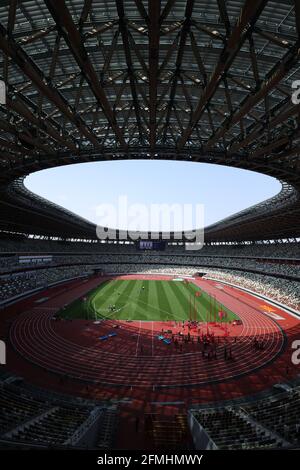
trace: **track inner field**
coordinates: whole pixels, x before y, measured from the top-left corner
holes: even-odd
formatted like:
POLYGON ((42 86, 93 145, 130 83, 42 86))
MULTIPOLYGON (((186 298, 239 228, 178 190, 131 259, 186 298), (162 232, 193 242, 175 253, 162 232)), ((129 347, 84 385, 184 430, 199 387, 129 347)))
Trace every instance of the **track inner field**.
MULTIPOLYGON (((66 292, 19 315, 13 323, 10 330, 10 339, 15 350, 32 363, 57 374, 89 383, 120 387, 146 388, 150 389, 199 386, 227 381, 253 373, 270 364, 284 351, 285 343, 284 332, 271 317, 263 313, 261 306, 246 303, 238 291, 229 292, 226 288, 219 289, 216 283, 200 280, 196 284, 210 295, 215 295, 220 303, 237 314, 242 321, 240 326, 204 323, 195 330, 189 330, 187 324, 183 327, 182 322, 128 321, 105 320, 100 322, 91 320, 55 321, 52 317, 62 306, 97 286, 99 279, 94 279, 83 286, 66 292), (202 343, 198 341, 198 337, 209 332, 215 335, 216 358, 207 359, 202 343), (179 338, 190 333, 191 341, 187 342, 180 340, 179 347, 175 348, 172 334, 179 338), (167 345, 157 338, 163 329, 173 333, 164 333, 165 338, 171 339, 171 344, 167 345), (253 348, 254 337, 263 342, 264 348, 259 352, 253 348), (233 359, 224 359, 225 349, 231 348, 233 359), (98 338, 112 333, 117 335, 102 341, 98 338)), ((154 276, 130 276, 131 279, 148 280, 162 279, 154 276)), ((128 275, 117 279, 129 279, 128 275)))
POLYGON ((180 321, 193 320, 201 322, 221 322, 220 312, 222 312, 222 323, 239 319, 236 315, 223 305, 216 301, 215 297, 209 295, 192 282, 184 282, 180 279, 170 280, 116 280, 104 281, 95 289, 82 298, 78 299, 59 312, 59 318, 77 319, 89 319, 94 320, 106 318, 114 320, 147 321, 180 321))

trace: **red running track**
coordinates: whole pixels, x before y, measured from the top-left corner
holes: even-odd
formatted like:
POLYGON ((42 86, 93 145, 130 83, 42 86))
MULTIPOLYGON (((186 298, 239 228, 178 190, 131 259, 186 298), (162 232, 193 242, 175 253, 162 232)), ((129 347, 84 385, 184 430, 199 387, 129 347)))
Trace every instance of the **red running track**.
MULTIPOLYGON (((53 316, 62 306, 83 295, 101 282, 104 278, 94 278, 86 282, 76 282, 67 289, 60 290, 41 304, 35 304, 15 318, 10 329, 10 338, 13 348, 31 365, 80 383, 93 384, 99 387, 112 387, 124 393, 124 387, 131 391, 146 390, 157 390, 184 389, 194 390, 200 387, 232 381, 263 373, 284 355, 288 346, 288 330, 299 325, 299 320, 274 307, 269 312, 267 303, 253 296, 216 282, 199 279, 194 282, 238 315, 242 321, 242 326, 230 326, 226 346, 232 348, 233 360, 224 360, 225 333, 223 327, 210 325, 209 330, 215 334, 217 349, 217 359, 205 359, 202 354, 202 344, 197 341, 198 331, 194 333, 194 342, 182 343, 182 352, 175 348, 173 344, 167 346, 156 338, 162 328, 169 329, 176 335, 180 330, 186 335, 189 330, 172 322, 118 322, 107 320, 100 323, 80 320, 68 321, 54 321, 53 316), (99 341, 99 336, 116 330, 117 336, 104 342, 99 341), (254 337, 264 342, 264 349, 258 352, 253 346, 254 337), (117 322, 119 329, 112 329, 117 322), (272 318, 275 313, 277 319, 272 318)), ((141 276, 148 279, 169 279, 164 276, 141 276)), ((200 332, 205 333, 207 326, 203 324, 200 332)))

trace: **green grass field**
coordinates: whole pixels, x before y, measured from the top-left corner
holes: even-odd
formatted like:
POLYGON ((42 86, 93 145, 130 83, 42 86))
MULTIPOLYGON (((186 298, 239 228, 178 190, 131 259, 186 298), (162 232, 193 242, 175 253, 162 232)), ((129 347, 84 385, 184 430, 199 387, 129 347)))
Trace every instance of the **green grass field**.
POLYGON ((215 318, 219 321, 218 311, 226 312, 226 317, 222 321, 231 321, 238 318, 235 314, 212 298, 193 283, 185 283, 180 281, 134 280, 108 280, 86 295, 86 300, 78 299, 59 312, 60 317, 71 319, 91 319, 96 320, 104 317, 117 320, 167 321, 172 320, 184 321, 190 319, 190 310, 192 305, 193 319, 204 322, 215 318), (202 294, 198 297, 194 297, 197 290, 202 294))

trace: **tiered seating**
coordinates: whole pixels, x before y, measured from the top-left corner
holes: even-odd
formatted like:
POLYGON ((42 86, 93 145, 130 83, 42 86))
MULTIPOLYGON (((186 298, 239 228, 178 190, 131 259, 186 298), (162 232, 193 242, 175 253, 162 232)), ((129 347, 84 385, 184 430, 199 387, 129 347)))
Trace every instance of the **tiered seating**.
POLYGON ((298 310, 300 309, 300 281, 293 281, 289 279, 277 278, 272 276, 256 274, 244 271, 237 271, 233 272, 228 270, 216 270, 208 269, 206 277, 210 277, 224 281, 246 288, 280 302, 298 310))
POLYGON ((298 390, 294 390, 281 397, 272 401, 268 400, 264 400, 255 405, 245 408, 247 412, 261 423, 281 436, 292 444, 296 444, 300 442, 300 394, 298 390))
POLYGON ((49 408, 49 405, 45 402, 40 401, 28 398, 23 395, 6 389, 0 386, 0 436, 3 435, 10 430, 40 414, 49 408))
POLYGON ((104 411, 101 417, 100 426, 98 433, 96 447, 101 450, 110 449, 113 447, 113 442, 115 437, 117 425, 117 407, 111 407, 104 411))
POLYGON ((56 407, 54 410, 39 420, 27 426, 21 431, 16 432, 13 438, 21 442, 40 443, 45 443, 49 445, 63 445, 67 440, 71 438, 74 433, 90 414, 89 410, 82 408, 81 409, 61 407, 56 407))
POLYGON ((219 410, 215 409, 214 410, 202 411, 195 414, 196 418, 216 445, 218 449, 225 449, 229 450, 242 449, 269 448, 280 446, 279 440, 277 439, 265 430, 258 427, 253 423, 249 421, 243 416, 239 415, 238 411, 234 411, 230 409, 223 409, 219 410))
POLYGON ((300 273, 298 261, 300 257, 300 243, 238 245, 226 246, 208 245, 197 251, 186 251, 183 246, 167 245, 165 252, 137 252, 134 244, 74 243, 61 243, 52 241, 31 240, 26 238, 22 241, 10 240, 0 241, 0 272, 4 273, 0 280, 0 301, 31 290, 38 287, 45 287, 51 283, 90 272, 95 268, 103 269, 108 272, 120 273, 137 272, 165 272, 184 275, 191 275, 196 271, 204 271, 216 278, 235 283, 271 297, 292 307, 298 309, 299 305, 300 289, 299 285, 300 273), (35 265, 20 265, 17 253, 24 251, 35 254, 42 253, 51 255, 52 262, 47 262, 47 268, 35 270, 35 265), (11 254, 7 251, 10 246, 11 254))
MULTIPOLYGON (((73 253, 86 254, 91 253, 94 255, 98 253, 116 253, 131 254, 136 253, 136 248, 134 242, 120 243, 105 243, 94 241, 90 243, 78 242, 73 242, 31 239, 25 237, 13 240, 13 234, 8 238, 0 239, 0 252, 5 253, 27 253, 31 252, 36 253, 73 253)), ((218 245, 205 245, 201 251, 202 256, 226 256, 230 257, 234 256, 251 257, 290 258, 299 257, 299 243, 295 242, 277 244, 265 243, 218 245)), ((170 254, 174 253, 183 254, 187 253, 184 245, 175 245, 172 241, 166 245, 166 253, 170 254)))
POLYGON ((90 401, 50 392, 31 386, 27 388, 24 383, 16 384, 16 379, 12 376, 6 377, 2 376, 2 379, 8 380, 10 383, 0 382, 0 448, 9 448, 13 445, 26 448, 43 446, 60 447, 81 447, 81 438, 85 439, 87 431, 89 436, 84 442, 84 446, 93 447, 97 441, 99 448, 101 442, 104 448, 111 448, 115 434, 117 419, 117 407, 106 408, 106 405, 98 402, 90 401), (99 419, 98 431, 94 429, 89 433, 90 427, 99 419))
POLYGON ((0 302, 18 295, 32 290, 36 288, 46 287, 50 284, 68 279, 77 277, 84 274, 89 271, 89 267, 84 265, 78 266, 69 266, 57 268, 50 268, 30 271, 21 273, 13 274, 4 277, 0 279, 0 302))

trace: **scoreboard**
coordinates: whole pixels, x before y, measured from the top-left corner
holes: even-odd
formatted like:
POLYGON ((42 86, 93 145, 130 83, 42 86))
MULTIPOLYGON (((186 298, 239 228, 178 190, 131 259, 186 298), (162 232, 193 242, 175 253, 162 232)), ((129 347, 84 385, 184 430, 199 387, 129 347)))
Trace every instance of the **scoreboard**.
POLYGON ((137 242, 137 246, 138 250, 147 251, 153 251, 151 250, 158 251, 163 251, 165 248, 165 242, 161 241, 141 240, 140 240, 137 242))

